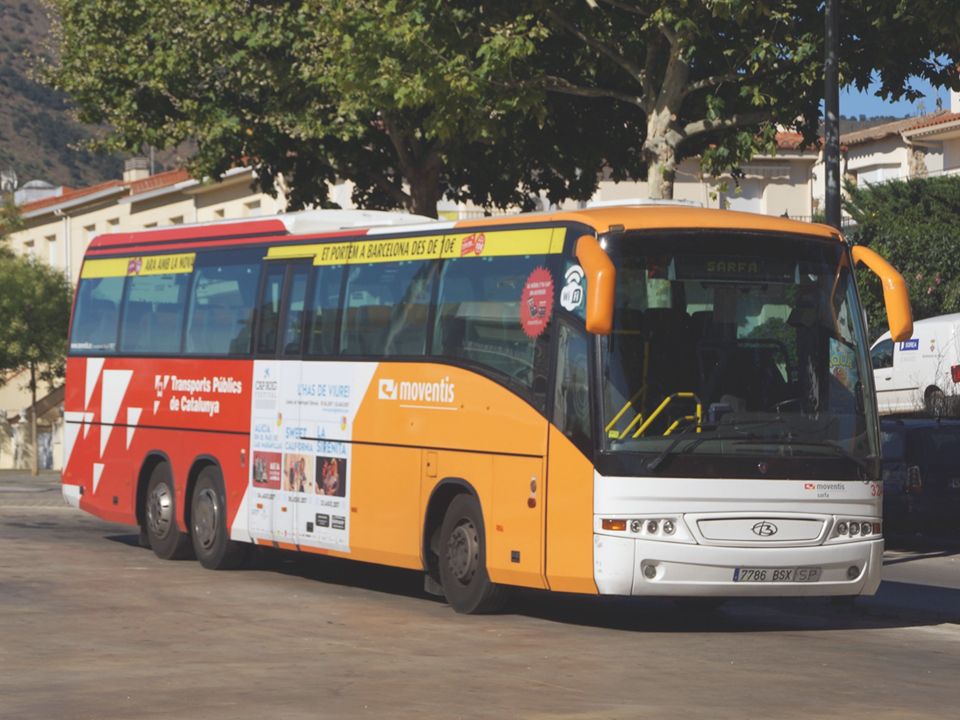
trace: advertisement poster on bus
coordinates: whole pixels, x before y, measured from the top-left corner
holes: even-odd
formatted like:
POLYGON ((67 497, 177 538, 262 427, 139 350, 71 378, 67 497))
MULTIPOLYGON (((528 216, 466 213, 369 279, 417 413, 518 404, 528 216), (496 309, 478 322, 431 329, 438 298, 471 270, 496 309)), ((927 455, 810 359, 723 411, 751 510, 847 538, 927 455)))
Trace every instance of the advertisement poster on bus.
POLYGON ((350 466, 352 428, 357 410, 374 372, 375 364, 304 363, 293 361, 256 361, 253 376, 250 492, 249 531, 254 538, 349 552, 350 466))

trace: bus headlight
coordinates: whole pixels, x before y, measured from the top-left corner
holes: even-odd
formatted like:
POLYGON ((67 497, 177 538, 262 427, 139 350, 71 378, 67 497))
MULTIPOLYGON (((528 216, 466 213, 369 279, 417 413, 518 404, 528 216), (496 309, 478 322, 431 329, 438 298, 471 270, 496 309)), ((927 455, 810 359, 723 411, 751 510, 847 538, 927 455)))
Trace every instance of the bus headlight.
POLYGON ((595 521, 595 531, 605 534, 627 535, 642 540, 658 540, 675 542, 692 543, 696 542, 680 516, 646 516, 627 518, 597 517, 595 521))
POLYGON ((868 520, 860 518, 838 518, 830 535, 828 540, 835 541, 869 539, 874 539, 882 536, 882 526, 881 522, 874 520, 868 520))

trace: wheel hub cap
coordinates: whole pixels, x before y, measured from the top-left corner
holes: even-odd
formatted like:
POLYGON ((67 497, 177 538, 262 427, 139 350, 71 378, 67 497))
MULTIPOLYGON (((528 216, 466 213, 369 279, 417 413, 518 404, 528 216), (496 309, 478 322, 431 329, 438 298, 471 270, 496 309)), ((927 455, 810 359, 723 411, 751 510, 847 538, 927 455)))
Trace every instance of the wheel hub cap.
POLYGON ((458 525, 452 532, 448 542, 448 564, 453 576, 462 584, 468 584, 476 572, 479 566, 479 538, 476 528, 468 519, 458 525))
POLYGON ((147 520, 149 529, 156 538, 165 538, 169 531, 173 520, 173 499, 169 487, 164 484, 159 484, 153 490, 147 502, 147 520))
POLYGON ((219 503, 215 493, 209 489, 204 489, 199 493, 193 512, 193 530, 195 538, 204 549, 209 549, 216 541, 219 522, 219 503))

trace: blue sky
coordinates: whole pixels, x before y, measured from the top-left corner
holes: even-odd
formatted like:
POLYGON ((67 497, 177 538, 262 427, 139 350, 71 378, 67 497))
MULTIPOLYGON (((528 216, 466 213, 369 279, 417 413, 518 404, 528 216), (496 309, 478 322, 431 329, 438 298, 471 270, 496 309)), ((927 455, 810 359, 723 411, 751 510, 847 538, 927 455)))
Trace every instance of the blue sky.
POLYGON ((935 111, 937 97, 941 98, 945 108, 949 108, 949 91, 945 88, 932 88, 930 84, 924 81, 915 80, 912 86, 924 93, 923 99, 912 102, 904 101, 894 102, 886 101, 873 95, 871 91, 861 92, 851 87, 840 91, 840 114, 849 117, 856 117, 863 114, 867 117, 891 115, 899 117, 920 114, 918 103, 923 102, 924 112, 929 113, 935 111))

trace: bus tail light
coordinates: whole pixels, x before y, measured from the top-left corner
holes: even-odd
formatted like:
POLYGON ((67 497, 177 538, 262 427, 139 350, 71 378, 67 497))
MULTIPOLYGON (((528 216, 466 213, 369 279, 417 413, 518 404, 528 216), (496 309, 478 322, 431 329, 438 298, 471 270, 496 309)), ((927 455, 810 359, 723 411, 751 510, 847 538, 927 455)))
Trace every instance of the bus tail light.
POLYGON ((953 365, 951 368, 951 377, 954 383, 960 383, 960 365, 953 365))
POLYGON ((620 519, 605 519, 602 520, 602 527, 604 530, 619 531, 626 531, 627 527, 627 523, 626 520, 620 519))

